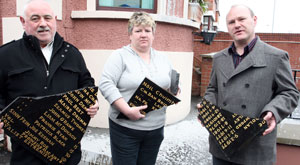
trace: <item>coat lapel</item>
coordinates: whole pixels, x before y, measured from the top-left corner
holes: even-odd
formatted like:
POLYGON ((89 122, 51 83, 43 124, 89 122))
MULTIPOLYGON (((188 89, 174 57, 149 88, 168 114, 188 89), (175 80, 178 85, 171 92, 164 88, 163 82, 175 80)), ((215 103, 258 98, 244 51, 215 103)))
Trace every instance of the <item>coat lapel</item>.
POLYGON ((64 61, 66 57, 66 53, 61 52, 60 54, 60 51, 63 45, 63 38, 58 35, 60 34, 56 33, 54 42, 52 55, 51 59, 51 63, 49 67, 50 71, 50 75, 49 79, 52 79, 53 75, 53 73, 55 73, 58 68, 64 61))
MULTIPOLYGON (((264 52, 264 43, 260 40, 259 36, 258 39, 253 49, 242 61, 237 67, 237 68, 233 70, 232 75, 231 73, 230 78, 234 77, 235 75, 239 74, 248 69, 252 67, 265 67, 266 65, 266 58, 264 52)), ((232 62, 232 59, 231 60, 232 62)))
POLYGON ((221 63, 222 64, 218 64, 221 65, 217 67, 219 67, 221 72, 226 78, 227 79, 229 79, 231 76, 235 68, 234 69, 233 59, 232 61, 232 57, 233 56, 229 55, 228 50, 230 49, 225 49, 227 50, 223 51, 223 55, 221 61, 220 59, 221 63))

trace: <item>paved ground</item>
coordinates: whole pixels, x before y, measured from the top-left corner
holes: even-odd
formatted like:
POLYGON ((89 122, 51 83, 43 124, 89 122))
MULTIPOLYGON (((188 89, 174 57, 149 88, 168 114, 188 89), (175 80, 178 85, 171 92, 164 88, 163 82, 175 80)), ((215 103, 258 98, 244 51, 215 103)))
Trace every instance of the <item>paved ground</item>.
MULTIPOLYGON (((209 164, 211 158, 208 152, 208 148, 207 139, 208 133, 198 122, 196 118, 197 114, 197 111, 195 107, 198 98, 192 98, 191 103, 191 111, 185 120, 179 122, 165 127, 165 138, 161 146, 156 165, 190 165, 194 164, 201 165, 205 165, 209 164)), ((109 136, 107 129, 92 128, 88 128, 86 133, 82 140, 82 147, 83 153, 82 160, 79 165, 90 165, 94 164, 103 165, 111 164, 111 158, 109 136)), ((0 165, 8 165, 10 154, 2 149, 4 148, 0 146, 0 165)))
MULTIPOLYGON (((211 157, 208 151, 208 141, 207 143, 208 133, 203 126, 201 126, 196 119, 197 115, 196 105, 198 98, 193 97, 191 101, 190 113, 184 120, 174 124, 165 127, 165 137, 160 149, 157 160, 157 165, 204 165, 211 164, 211 157)), ((108 130, 106 129, 101 129, 89 128, 82 140, 82 144, 83 156, 82 160, 81 165, 87 165, 91 162, 94 164, 111 164, 111 159, 108 130)))
POLYGON ((10 152, 5 151, 3 147, 3 141, 2 136, 0 138, 1 140, 2 139, 1 141, 0 139, 0 161, 0 165, 9 165, 10 153, 10 152))

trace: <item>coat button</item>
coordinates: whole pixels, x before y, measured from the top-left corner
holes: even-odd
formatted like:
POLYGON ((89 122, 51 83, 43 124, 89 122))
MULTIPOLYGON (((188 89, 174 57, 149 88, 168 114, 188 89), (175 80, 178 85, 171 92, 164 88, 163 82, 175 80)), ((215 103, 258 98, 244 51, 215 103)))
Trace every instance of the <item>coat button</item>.
POLYGON ((242 105, 242 107, 241 105, 242 109, 246 109, 246 105, 242 105))
POLYGON ((65 57, 62 53, 61 57, 64 58, 65 57))
POLYGON ((245 87, 248 88, 250 87, 250 84, 246 83, 248 84, 245 84, 245 87))
POLYGON ((67 46, 68 47, 70 47, 69 43, 67 46))
POLYGON ((47 90, 47 86, 45 86, 44 89, 47 90))
POLYGON ((67 48, 66 50, 65 48, 65 52, 68 52, 67 48))
POLYGON ((223 106, 226 106, 228 104, 225 102, 223 102, 223 106))

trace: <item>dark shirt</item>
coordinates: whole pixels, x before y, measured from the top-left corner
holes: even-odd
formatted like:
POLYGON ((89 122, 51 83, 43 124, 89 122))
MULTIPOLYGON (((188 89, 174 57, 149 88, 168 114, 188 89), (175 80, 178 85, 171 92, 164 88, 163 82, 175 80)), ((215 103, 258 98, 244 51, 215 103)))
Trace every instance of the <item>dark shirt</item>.
POLYGON ((236 68, 241 62, 252 50, 256 43, 257 39, 257 37, 255 37, 244 49, 244 53, 241 55, 240 55, 236 52, 236 48, 233 42, 231 46, 229 49, 229 54, 231 54, 233 59, 234 67, 236 68))

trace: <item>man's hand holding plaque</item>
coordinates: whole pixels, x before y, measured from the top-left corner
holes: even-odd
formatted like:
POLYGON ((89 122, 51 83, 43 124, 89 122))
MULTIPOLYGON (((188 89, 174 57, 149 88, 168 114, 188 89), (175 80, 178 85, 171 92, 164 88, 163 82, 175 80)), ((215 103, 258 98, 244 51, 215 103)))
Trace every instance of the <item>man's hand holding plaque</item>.
POLYGON ((226 157, 230 158, 233 154, 244 146, 257 136, 261 136, 264 131, 268 128, 266 121, 260 118, 251 118, 243 116, 227 111, 216 106, 211 103, 203 98, 200 103, 197 107, 199 112, 198 119, 200 120, 202 125, 206 128, 226 157))
POLYGON ((1 135, 4 131, 2 128, 4 124, 2 123, 4 122, 0 122, 0 133, 1 135))
MULTIPOLYGON (((140 107, 140 113, 144 115, 149 112, 155 110, 162 108, 162 107, 172 105, 178 103, 180 100, 167 91, 156 84, 147 78, 145 78, 134 93, 133 95, 128 102, 129 107, 140 107), (139 106, 144 106, 142 105, 147 105, 147 107, 141 107, 139 106)), ((121 113, 116 117, 119 119, 128 119, 128 117, 121 113)))

